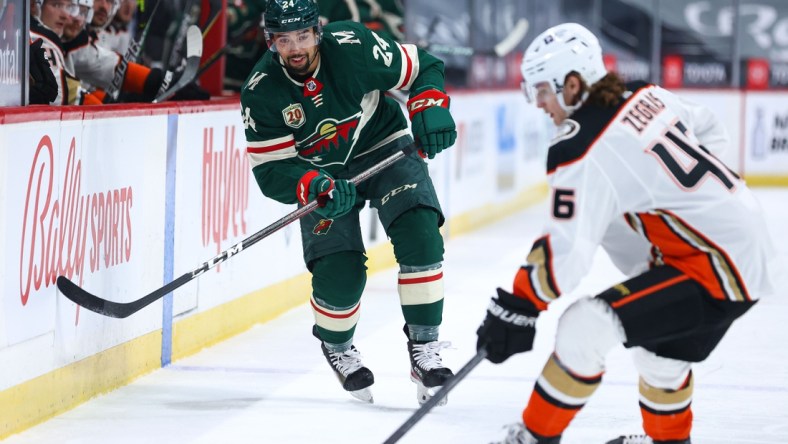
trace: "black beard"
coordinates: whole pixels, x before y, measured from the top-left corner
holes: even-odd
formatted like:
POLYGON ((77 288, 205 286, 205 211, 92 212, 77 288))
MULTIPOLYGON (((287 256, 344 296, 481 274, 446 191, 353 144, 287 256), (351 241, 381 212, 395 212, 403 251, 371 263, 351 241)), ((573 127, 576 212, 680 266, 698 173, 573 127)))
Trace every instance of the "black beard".
POLYGON ((296 70, 289 65, 289 63, 284 63, 284 66, 288 73, 293 78, 298 81, 302 81, 310 77, 312 73, 309 68, 312 64, 317 56, 317 52, 311 59, 309 54, 305 54, 306 60, 305 68, 296 70))

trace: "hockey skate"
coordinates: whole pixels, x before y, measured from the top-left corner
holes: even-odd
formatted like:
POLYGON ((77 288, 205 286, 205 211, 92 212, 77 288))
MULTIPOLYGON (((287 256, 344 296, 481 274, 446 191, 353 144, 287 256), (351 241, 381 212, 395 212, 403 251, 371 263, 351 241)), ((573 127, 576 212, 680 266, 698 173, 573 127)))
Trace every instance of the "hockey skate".
MULTIPOLYGON (((354 397, 364 402, 372 403, 374 402, 371 390, 369 388, 374 382, 374 376, 372 372, 361 363, 361 356, 357 349, 352 344, 349 349, 342 352, 332 352, 327 349, 324 342, 321 339, 321 349, 326 359, 338 378, 343 388, 347 391, 354 397)), ((320 339, 317 333, 317 328, 313 327, 313 334, 316 338, 320 339)))
POLYGON ((508 430, 506 430, 506 436, 503 441, 497 441, 490 444, 558 444, 560 441, 560 437, 549 438, 545 439, 545 438, 540 439, 531 434, 525 427, 521 420, 517 422, 504 427, 508 430))
POLYGON ((621 436, 615 439, 609 441, 605 444, 691 444, 690 439, 682 440, 660 441, 655 441, 647 435, 639 434, 641 435, 629 435, 621 436))
MULTIPOLYGON (((450 347, 450 343, 445 341, 435 341, 427 342, 413 341, 409 339, 407 343, 411 366, 411 380, 417 384, 417 397, 419 404, 424 404, 437 392, 448 379, 454 376, 453 372, 449 368, 443 367, 441 358, 438 353, 441 349, 450 347)), ((445 405, 448 397, 444 397, 437 405, 441 406, 445 405)), ((408 336, 408 328, 406 324, 404 331, 408 336)))

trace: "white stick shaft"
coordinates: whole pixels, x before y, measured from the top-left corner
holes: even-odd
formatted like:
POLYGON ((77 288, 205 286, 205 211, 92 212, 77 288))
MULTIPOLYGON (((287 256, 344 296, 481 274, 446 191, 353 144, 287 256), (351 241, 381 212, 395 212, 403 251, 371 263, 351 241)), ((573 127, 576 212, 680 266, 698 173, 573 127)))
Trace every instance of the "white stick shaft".
POLYGON ((507 37, 494 46, 494 51, 500 58, 510 53, 525 37, 529 28, 529 23, 527 19, 523 18, 518 21, 518 22, 507 37))

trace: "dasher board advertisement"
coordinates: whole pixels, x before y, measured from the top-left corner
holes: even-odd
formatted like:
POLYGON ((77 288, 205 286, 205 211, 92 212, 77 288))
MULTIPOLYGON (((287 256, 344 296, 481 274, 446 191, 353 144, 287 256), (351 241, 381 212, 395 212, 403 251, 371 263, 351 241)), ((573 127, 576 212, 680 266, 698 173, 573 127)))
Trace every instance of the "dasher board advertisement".
POLYGON ((0 310, 0 349, 48 335, 52 351, 39 356, 55 366, 80 359, 159 328, 161 324, 161 310, 146 310, 120 328, 112 328, 105 317, 80 308, 60 295, 55 284, 56 276, 63 275, 92 292, 123 303, 135 298, 139 288, 160 286, 162 280, 163 196, 165 164, 166 118, 145 116, 101 119, 81 118, 83 113, 74 113, 75 119, 34 121, 0 126, 0 139, 4 145, 1 171, 6 185, 0 202, 4 223, 2 274, 3 299, 0 310))
POLYGON ((751 93, 747 95, 745 110, 744 144, 746 148, 745 153, 745 175, 750 176, 785 176, 788 169, 788 103, 783 99, 778 99, 774 93, 751 93))
POLYGON ((29 16, 25 0, 0 0, 0 106, 12 106, 27 105, 26 85, 27 81, 27 64, 29 50, 27 33, 29 16))

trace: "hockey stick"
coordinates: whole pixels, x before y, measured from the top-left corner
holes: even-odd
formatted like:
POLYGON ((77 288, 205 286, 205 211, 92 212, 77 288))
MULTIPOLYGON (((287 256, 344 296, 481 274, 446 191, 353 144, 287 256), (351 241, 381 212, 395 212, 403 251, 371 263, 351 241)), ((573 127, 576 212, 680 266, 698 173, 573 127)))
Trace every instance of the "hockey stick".
POLYGON ((503 57, 507 55, 516 48, 519 43, 525 38, 529 28, 529 23, 527 19, 521 18, 506 37, 499 42, 493 47, 492 51, 475 49, 471 47, 451 45, 432 44, 428 46, 428 51, 434 53, 450 55, 471 56, 476 54, 489 55, 494 55, 498 57, 503 57))
POLYGON ((494 52, 498 57, 502 57, 510 53, 525 37, 529 28, 529 23, 527 19, 521 18, 509 34, 502 40, 494 46, 494 52))
POLYGON ((208 21, 206 27, 202 31, 202 37, 205 38, 218 20, 221 14, 221 6, 218 11, 214 13, 212 18, 208 21))
POLYGON ((183 59, 183 46, 188 36, 188 31, 191 26, 197 23, 201 8, 200 1, 196 0, 187 0, 183 6, 183 12, 174 27, 171 27, 172 33, 167 32, 162 52, 162 61, 164 69, 175 69, 183 59))
MULTIPOLYGON (((90 293, 80 287, 64 276, 59 276, 56 282, 61 293, 70 300, 87 309, 105 316, 116 318, 126 318, 223 262, 234 256, 292 222, 299 219, 315 210, 318 204, 315 200, 292 212, 224 251, 218 255, 160 288, 134 301, 123 303, 110 301, 90 293)), ((362 182, 404 157, 411 154, 416 148, 415 144, 411 143, 400 151, 393 154, 355 176, 350 181, 355 184, 362 182)))
POLYGON ((451 378, 426 402, 387 439, 383 444, 393 444, 397 442, 424 416, 444 398, 448 395, 448 393, 478 365, 482 361, 487 357, 487 351, 483 348, 477 351, 476 355, 461 368, 456 375, 451 378))
POLYGON ((163 82, 159 92, 157 96, 152 103, 158 103, 168 99, 193 81, 198 70, 202 53, 202 33, 197 25, 191 25, 187 32, 187 54, 186 65, 177 83, 168 89, 168 82, 163 82))
POLYGON ((200 65, 198 70, 194 78, 200 78, 201 75, 206 71, 226 53, 230 47, 229 41, 227 44, 218 50, 208 57, 204 63, 200 65))
POLYGON ((108 103, 117 102, 125 76, 127 72, 129 63, 136 63, 144 45, 154 17, 162 0, 158 0, 156 4, 148 17, 148 20, 140 36, 136 41, 132 40, 124 55, 115 69, 112 81, 106 92, 103 103, 108 103))
MULTIPOLYGON (((251 22, 233 37, 226 42, 224 46, 212 54, 203 61, 198 70, 194 78, 200 78, 202 74, 206 71, 216 62, 228 52, 236 45, 244 41, 246 33, 260 26, 258 22, 251 22)), ((207 31, 207 30, 203 34, 204 36, 207 31)))

